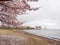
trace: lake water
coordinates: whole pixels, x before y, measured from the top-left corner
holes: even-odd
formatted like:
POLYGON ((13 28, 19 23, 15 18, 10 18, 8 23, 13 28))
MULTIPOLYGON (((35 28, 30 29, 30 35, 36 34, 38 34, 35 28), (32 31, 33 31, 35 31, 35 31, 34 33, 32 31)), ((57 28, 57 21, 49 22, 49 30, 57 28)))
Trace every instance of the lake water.
POLYGON ((48 38, 58 40, 60 41, 60 29, 50 29, 46 30, 23 30, 26 32, 36 35, 48 38))

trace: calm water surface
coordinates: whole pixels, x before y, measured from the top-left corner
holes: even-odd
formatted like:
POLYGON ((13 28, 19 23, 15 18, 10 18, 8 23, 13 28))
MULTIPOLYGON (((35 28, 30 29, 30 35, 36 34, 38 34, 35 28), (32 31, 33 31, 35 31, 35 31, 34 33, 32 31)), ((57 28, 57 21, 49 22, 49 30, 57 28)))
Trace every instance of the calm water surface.
POLYGON ((23 30, 26 32, 36 35, 45 37, 50 38, 59 39, 60 41, 60 29, 49 29, 47 30, 23 30))

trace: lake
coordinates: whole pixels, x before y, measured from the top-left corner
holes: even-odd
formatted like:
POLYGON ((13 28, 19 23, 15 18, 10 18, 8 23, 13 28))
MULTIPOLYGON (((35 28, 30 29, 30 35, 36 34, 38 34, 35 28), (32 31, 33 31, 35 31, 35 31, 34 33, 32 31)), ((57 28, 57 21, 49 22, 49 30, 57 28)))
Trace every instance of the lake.
POLYGON ((48 38, 60 41, 60 29, 49 29, 47 30, 23 30, 26 32, 36 35, 48 38))

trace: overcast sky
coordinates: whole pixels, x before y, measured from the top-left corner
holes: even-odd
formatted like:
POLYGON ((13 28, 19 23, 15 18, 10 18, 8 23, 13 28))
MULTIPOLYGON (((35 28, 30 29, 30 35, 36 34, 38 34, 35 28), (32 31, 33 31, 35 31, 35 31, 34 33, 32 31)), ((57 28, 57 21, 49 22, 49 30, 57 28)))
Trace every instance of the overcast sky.
POLYGON ((37 7, 35 6, 40 7, 38 6, 42 7, 38 10, 36 11, 32 11, 28 13, 30 14, 23 15, 18 18, 19 20, 24 21, 25 21, 25 25, 33 25, 31 26, 37 25, 46 26, 48 28, 57 28, 55 29, 60 28, 60 0, 39 0, 39 2, 35 3, 30 3, 29 1, 29 4, 33 7, 37 7))

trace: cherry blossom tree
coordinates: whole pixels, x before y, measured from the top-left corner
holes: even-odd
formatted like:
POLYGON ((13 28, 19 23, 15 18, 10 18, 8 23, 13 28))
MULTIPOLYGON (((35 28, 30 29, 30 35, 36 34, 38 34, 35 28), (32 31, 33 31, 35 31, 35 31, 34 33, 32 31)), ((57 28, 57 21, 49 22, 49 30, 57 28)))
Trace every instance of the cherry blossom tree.
POLYGON ((18 13, 20 16, 22 14, 26 14, 27 9, 28 10, 30 11, 34 10, 38 10, 39 8, 40 7, 35 8, 31 8, 29 4, 26 2, 30 1, 33 2, 31 1, 36 2, 39 0, 7 0, 9 1, 6 0, 4 1, 0 1, 0 22, 2 23, 1 27, 15 27, 13 28, 19 27, 24 23, 17 20, 18 13))

